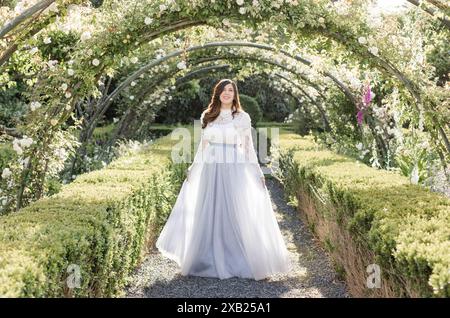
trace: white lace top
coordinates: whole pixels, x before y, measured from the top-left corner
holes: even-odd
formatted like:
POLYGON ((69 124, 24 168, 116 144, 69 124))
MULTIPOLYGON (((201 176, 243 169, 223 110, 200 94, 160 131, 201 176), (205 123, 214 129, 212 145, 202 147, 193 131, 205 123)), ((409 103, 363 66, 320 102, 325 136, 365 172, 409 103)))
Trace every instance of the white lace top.
MULTIPOLYGON (((201 129, 201 136, 198 149, 194 158, 194 162, 189 169, 190 170, 195 163, 199 162, 200 158, 210 145, 214 143, 236 145, 237 149, 244 155, 244 161, 253 166, 253 171, 257 177, 262 177, 264 175, 259 165, 253 142, 252 133, 251 118, 247 112, 241 111, 235 113, 233 118, 231 109, 221 109, 220 114, 214 121, 209 123, 204 129, 201 129)), ((206 110, 201 114, 200 121, 203 125, 203 120, 206 110)))

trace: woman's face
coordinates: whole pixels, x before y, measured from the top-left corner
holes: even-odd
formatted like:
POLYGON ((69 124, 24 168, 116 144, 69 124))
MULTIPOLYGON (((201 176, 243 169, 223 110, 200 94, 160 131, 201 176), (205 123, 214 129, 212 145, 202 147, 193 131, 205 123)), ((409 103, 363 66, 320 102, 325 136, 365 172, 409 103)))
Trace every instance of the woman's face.
POLYGON ((234 96, 234 89, 232 84, 227 84, 224 88, 223 92, 220 95, 220 101, 224 104, 228 104, 232 103, 234 96))

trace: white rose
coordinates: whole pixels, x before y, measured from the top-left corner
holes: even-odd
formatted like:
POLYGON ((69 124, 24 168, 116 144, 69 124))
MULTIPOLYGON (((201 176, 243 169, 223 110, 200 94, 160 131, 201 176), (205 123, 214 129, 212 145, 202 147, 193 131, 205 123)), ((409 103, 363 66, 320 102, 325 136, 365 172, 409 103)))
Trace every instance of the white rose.
POLYGON ((8 168, 4 168, 3 172, 2 173, 2 178, 5 179, 9 178, 12 174, 11 170, 8 168))
POLYGON ((54 69, 55 65, 59 63, 58 62, 57 60, 50 60, 47 62, 47 66, 48 65, 50 69, 54 69))
MULTIPOLYGON (((73 95, 69 92, 66 92, 65 95, 66 98, 69 98, 73 95)), ((70 105, 69 108, 70 110, 70 105)))
POLYGON ((374 55, 378 55, 379 51, 377 47, 370 47, 369 50, 369 52, 373 54, 374 55))
POLYGON ((133 87, 136 86, 136 82, 134 81, 132 81, 130 85, 133 87))
POLYGON ((64 91, 66 91, 68 87, 69 86, 65 83, 64 82, 61 86, 61 89, 64 91))
POLYGON ((13 147, 14 151, 16 151, 17 154, 20 155, 24 152, 23 151, 19 144, 15 143, 13 143, 13 147))
POLYGON ((55 119, 51 119, 50 122, 51 125, 54 126, 57 124, 57 120, 55 119))
POLYGON ((138 58, 137 57, 133 57, 129 60, 134 64, 138 62, 138 58))
POLYGON ((186 65, 185 61, 182 61, 177 64, 178 69, 182 70, 185 69, 186 69, 186 65))
POLYGON ((134 100, 135 97, 132 95, 130 96, 129 97, 130 100, 134 100))
POLYGON ((94 66, 98 66, 100 63, 101 62, 97 59, 94 59, 92 62, 92 63, 94 66))
POLYGON ((167 8, 165 5, 161 5, 159 6, 160 12, 161 12, 165 11, 167 8))
POLYGON ((358 150, 362 150, 363 148, 363 144, 362 143, 358 143, 356 146, 356 147, 358 150))
POLYGON ((74 74, 74 70, 72 69, 68 69, 68 71, 67 71, 69 76, 73 76, 74 74))
POLYGON ((149 17, 146 17, 144 21, 144 22, 146 25, 150 25, 153 21, 153 19, 149 17))
POLYGON ((43 42, 46 44, 50 44, 51 42, 51 38, 50 37, 46 37, 46 39, 45 37, 43 42))
POLYGON ((325 23, 325 19, 322 17, 321 16, 318 20, 318 21, 320 24, 324 24, 325 23))
POLYGON ((31 111, 35 111, 37 109, 41 107, 41 103, 39 102, 31 102, 30 107, 31 111))
POLYGON ((92 37, 90 32, 88 31, 86 31, 82 33, 80 37, 81 40, 84 41, 85 41, 91 38, 92 37))
POLYGON ((21 140, 20 141, 20 145, 21 143, 22 147, 26 148, 30 146, 33 142, 32 138, 28 137, 25 138, 21 140))
POLYGON ((244 0, 236 0, 236 3, 240 6, 242 6, 244 4, 244 0))
POLYGON ((358 40, 359 43, 362 44, 366 44, 367 42, 366 38, 364 37, 359 37, 358 40))
POLYGON ((239 9, 239 13, 243 15, 244 14, 246 13, 246 8, 242 7, 239 9))

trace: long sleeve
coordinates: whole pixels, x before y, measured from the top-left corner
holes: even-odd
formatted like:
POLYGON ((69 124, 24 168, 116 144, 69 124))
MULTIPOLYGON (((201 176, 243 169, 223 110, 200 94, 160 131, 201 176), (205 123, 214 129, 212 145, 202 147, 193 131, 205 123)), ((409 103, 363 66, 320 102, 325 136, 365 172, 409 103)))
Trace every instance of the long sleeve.
POLYGON ((242 143, 241 146, 244 152, 245 163, 246 162, 252 166, 252 171, 256 177, 264 177, 264 174, 259 164, 253 142, 252 133, 251 118, 248 113, 244 112, 241 114, 241 118, 239 122, 238 129, 240 137, 242 143))
POLYGON ((200 139, 197 150, 194 156, 193 162, 192 163, 188 169, 189 173, 195 165, 201 162, 203 162, 204 158, 204 153, 207 148, 209 143, 206 139, 204 133, 204 129, 202 128, 201 127, 203 123, 203 120, 205 112, 204 111, 201 115, 200 120, 200 125, 201 132, 200 139))

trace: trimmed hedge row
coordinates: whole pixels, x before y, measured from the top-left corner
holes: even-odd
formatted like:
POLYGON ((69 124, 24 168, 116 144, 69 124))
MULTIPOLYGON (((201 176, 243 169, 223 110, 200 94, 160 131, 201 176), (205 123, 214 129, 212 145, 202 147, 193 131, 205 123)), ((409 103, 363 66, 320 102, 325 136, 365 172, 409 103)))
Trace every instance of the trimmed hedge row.
POLYGON ((172 207, 183 178, 183 168, 172 163, 170 159, 171 146, 176 142, 165 136, 157 140, 149 148, 139 153, 119 158, 103 169, 81 175, 73 182, 62 187, 61 191, 53 196, 40 200, 17 212, 0 217, 0 297, 92 297, 119 296, 127 282, 127 278, 155 238, 172 207))
POLYGON ((352 295, 362 297, 450 297, 450 199, 444 196, 410 183, 408 179, 396 173, 383 170, 376 170, 350 158, 339 155, 319 147, 310 137, 301 137, 280 128, 280 161, 281 179, 285 186, 287 195, 297 207, 311 228, 321 240, 332 256, 336 268, 345 278, 352 295), (370 273, 376 267, 366 268, 373 263, 380 266, 382 279, 380 288, 368 288, 367 281, 370 273))

